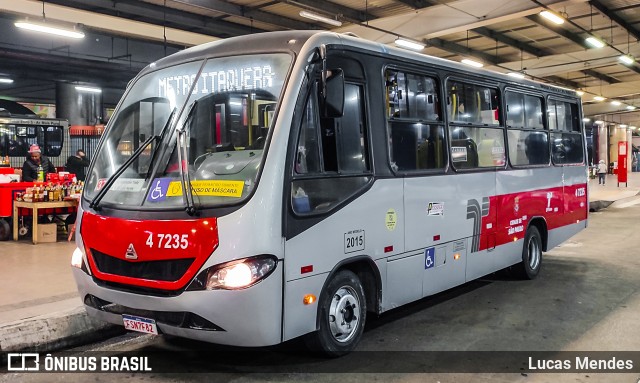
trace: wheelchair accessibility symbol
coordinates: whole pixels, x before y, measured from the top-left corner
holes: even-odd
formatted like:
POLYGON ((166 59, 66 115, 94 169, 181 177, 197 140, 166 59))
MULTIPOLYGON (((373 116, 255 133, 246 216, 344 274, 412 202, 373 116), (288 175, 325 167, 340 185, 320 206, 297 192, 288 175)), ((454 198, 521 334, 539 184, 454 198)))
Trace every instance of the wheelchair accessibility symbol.
POLYGON ((160 184, 161 182, 162 181, 158 180, 156 185, 154 189, 152 190, 151 195, 151 199, 155 201, 166 196, 162 193, 162 189, 160 184))
POLYGON ((433 268, 435 264, 435 248, 430 248, 425 250, 425 269, 433 268))
POLYGON ((166 178, 161 178, 153 181, 153 183, 147 199, 150 202, 160 202, 166 200, 167 190, 172 179, 166 178))

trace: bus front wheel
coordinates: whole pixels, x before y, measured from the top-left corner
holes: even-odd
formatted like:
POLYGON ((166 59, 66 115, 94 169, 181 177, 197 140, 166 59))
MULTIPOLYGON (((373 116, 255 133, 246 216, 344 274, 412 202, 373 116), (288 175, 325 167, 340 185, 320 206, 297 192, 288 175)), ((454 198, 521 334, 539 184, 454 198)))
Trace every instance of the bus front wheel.
POLYGON ((541 236, 538 230, 535 226, 530 226, 527 231, 524 241, 522 256, 522 262, 517 265, 517 270, 522 278, 531 280, 536 278, 540 271, 542 260, 542 243, 541 236))
POLYGON ((362 335, 366 318, 366 302, 363 287, 358 277, 352 272, 348 270, 341 270, 333 277, 324 290, 319 301, 319 329, 315 332, 308 335, 305 339, 307 345, 311 351, 323 354, 332 357, 336 357, 344 355, 355 349, 362 335))

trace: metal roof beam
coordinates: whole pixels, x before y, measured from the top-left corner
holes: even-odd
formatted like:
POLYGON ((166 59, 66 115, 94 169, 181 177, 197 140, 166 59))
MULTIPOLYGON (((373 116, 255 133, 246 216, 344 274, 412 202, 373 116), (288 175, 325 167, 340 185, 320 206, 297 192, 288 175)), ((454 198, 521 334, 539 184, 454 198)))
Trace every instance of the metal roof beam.
POLYGON ((443 50, 472 58, 476 58, 482 60, 485 64, 498 65, 500 62, 497 57, 480 51, 474 50, 460 44, 455 43, 439 38, 426 39, 425 42, 429 45, 443 50))
POLYGON ((586 49, 593 48, 586 44, 585 40, 579 36, 561 27, 553 25, 546 21, 540 16, 537 14, 528 16, 526 18, 543 27, 577 44, 586 49))
POLYGON ((228 15, 241 17, 274 25, 287 29, 317 29, 316 25, 267 12, 254 8, 237 5, 230 2, 218 0, 180 0, 181 3, 198 6, 202 8, 219 12, 224 13, 228 15))
POLYGON ((612 84, 621 82, 621 81, 610 76, 601 73, 591 69, 584 69, 586 70, 581 70, 581 72, 589 76, 593 77, 597 79, 605 82, 609 84, 612 84))
POLYGON ((552 55, 553 53, 546 49, 538 48, 526 43, 519 41, 508 36, 504 34, 497 32, 486 27, 481 27, 470 30, 473 32, 494 40, 496 40, 502 43, 521 50, 537 57, 552 55))
POLYGON ((216 19, 179 10, 166 8, 157 5, 136 1, 86 0, 49 0, 50 3, 59 5, 118 17, 122 17, 145 22, 156 25, 163 25, 189 31, 196 31, 209 35, 223 37, 248 34, 252 31, 250 27, 240 25, 216 19))
POLYGON ((438 3, 434 1, 426 0, 393 0, 395 1, 406 5, 414 9, 420 9, 435 5, 439 4, 438 3))
POLYGON ((588 2, 595 7, 599 12, 603 14, 607 17, 612 20, 623 28, 637 40, 640 40, 640 32, 633 25, 622 18, 617 14, 610 10, 605 6, 598 0, 592 0, 588 2))

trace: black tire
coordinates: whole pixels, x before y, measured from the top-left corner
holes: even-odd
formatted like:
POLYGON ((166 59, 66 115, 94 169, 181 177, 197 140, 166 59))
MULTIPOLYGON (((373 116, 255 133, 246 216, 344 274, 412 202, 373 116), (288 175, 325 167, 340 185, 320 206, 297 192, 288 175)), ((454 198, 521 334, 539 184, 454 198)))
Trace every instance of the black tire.
POLYGON ((533 280, 539 274, 542 262, 542 243, 541 236, 538 230, 535 226, 530 226, 527 231, 524 241, 522 255, 522 262, 516 265, 515 269, 519 277, 523 279, 533 280))
POLYGON ((312 352, 331 357, 338 357, 346 354, 355 349, 362 335, 366 319, 366 302, 363 287, 358 277, 352 272, 348 270, 342 270, 335 274, 322 293, 318 302, 319 328, 316 332, 309 334, 305 337, 305 343, 312 352))
POLYGON ((8 222, 4 219, 0 217, 0 241, 5 241, 10 239, 12 231, 11 232, 11 227, 8 222))

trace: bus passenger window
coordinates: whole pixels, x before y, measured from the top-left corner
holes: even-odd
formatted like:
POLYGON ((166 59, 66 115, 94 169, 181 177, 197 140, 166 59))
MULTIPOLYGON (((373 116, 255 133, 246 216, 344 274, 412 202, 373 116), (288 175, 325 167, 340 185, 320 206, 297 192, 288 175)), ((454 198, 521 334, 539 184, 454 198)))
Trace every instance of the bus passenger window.
POLYGON ((584 154, 581 129, 581 124, 578 120, 578 108, 577 104, 566 102, 550 100, 548 110, 548 116, 551 133, 551 153, 554 164, 581 164, 584 160, 584 154), (555 120, 555 124, 551 123, 555 120))
POLYGON ((389 115, 388 125, 391 167, 395 171, 408 171, 438 169, 443 169, 445 165, 445 151, 444 128, 440 111, 440 99, 437 80, 429 76, 393 70, 387 70, 386 74, 390 108, 395 108, 395 113, 389 115), (396 98, 392 100, 391 96, 395 94, 396 98))

